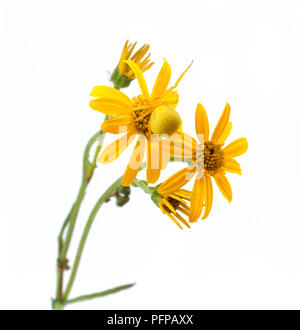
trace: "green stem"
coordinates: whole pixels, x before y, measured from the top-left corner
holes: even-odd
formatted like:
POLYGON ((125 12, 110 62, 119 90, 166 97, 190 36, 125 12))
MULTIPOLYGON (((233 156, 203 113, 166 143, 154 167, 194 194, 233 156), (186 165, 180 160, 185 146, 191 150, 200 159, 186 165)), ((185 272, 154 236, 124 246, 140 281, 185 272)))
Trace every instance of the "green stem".
MULTIPOLYGON (((83 250, 90 230, 98 211, 106 200, 108 200, 116 191, 122 184, 123 175, 114 182, 104 193, 98 200, 93 208, 85 226, 77 251, 74 263, 68 283, 64 294, 62 298, 63 301, 66 301, 69 295, 74 283, 77 273, 78 268, 82 255, 83 250)), ((144 162, 141 166, 140 170, 144 169, 146 165, 144 162)))
MULTIPOLYGON (((96 148, 92 163, 88 174, 87 181, 88 184, 92 178, 94 171, 96 167, 97 161, 98 156, 102 148, 103 143, 105 135, 105 132, 101 130, 100 131, 100 135, 98 144, 96 148)), ((104 121, 105 121, 111 117, 107 115, 105 115, 105 116, 104 121)))
POLYGON ((81 238, 75 259, 72 269, 72 270, 67 287, 63 296, 63 301, 66 301, 72 288, 77 272, 78 267, 80 262, 83 250, 88 234, 96 216, 98 211, 105 201, 109 199, 116 191, 118 187, 122 184, 122 177, 121 177, 113 183, 104 193, 99 199, 95 205, 88 219, 81 238))
POLYGON ((63 243, 63 237, 65 230, 66 229, 68 224, 70 220, 70 217, 73 211, 74 205, 74 203, 67 217, 64 222, 59 235, 58 238, 58 251, 60 255, 62 249, 63 243))
POLYGON ((145 193, 152 194, 152 193, 156 188, 157 187, 152 187, 148 186, 147 182, 143 180, 135 179, 133 183, 132 184, 133 187, 138 187, 142 189, 145 193))
POLYGON ((83 163, 82 182, 81 183, 80 189, 73 207, 70 216, 69 221, 69 225, 68 230, 65 241, 62 248, 61 252, 59 256, 60 261, 63 262, 65 259, 69 246, 73 232, 76 220, 80 207, 82 201, 84 197, 85 191, 87 184, 88 166, 88 162, 90 150, 95 141, 99 138, 101 132, 97 132, 89 141, 86 147, 84 152, 83 163))
MULTIPOLYGON (((100 131, 93 135, 88 142, 85 149, 84 154, 83 161, 82 180, 79 192, 77 198, 64 222, 59 235, 58 240, 57 282, 56 295, 57 299, 61 300, 63 295, 63 275, 64 271, 67 267, 67 261, 66 257, 74 229, 80 206, 84 197, 86 188, 93 175, 96 165, 96 161, 99 153, 102 147, 103 142, 105 134, 101 129, 100 131), (98 144, 94 156, 93 163, 89 167, 89 157, 90 151, 93 145, 98 139, 98 144), (68 230, 65 241, 63 240, 64 232, 68 226, 68 230)), ((108 119, 106 115, 105 120, 108 119)))

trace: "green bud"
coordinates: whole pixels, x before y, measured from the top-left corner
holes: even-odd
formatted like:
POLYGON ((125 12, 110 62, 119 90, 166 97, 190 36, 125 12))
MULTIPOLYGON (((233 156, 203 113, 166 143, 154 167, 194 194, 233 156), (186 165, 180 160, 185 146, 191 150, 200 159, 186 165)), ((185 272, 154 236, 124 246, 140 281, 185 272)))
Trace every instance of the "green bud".
POLYGON ((120 186, 116 191, 114 195, 116 198, 116 205, 122 207, 120 206, 124 206, 129 200, 129 197, 131 192, 130 187, 120 186))
POLYGON ((124 206, 128 201, 129 203, 129 197, 125 196, 120 196, 116 198, 116 205, 120 207, 124 206))
POLYGON ((120 75, 119 72, 119 71, 117 66, 113 73, 111 77, 112 82, 113 82, 115 88, 119 89, 128 87, 130 84, 132 80, 130 80, 120 75))
POLYGON ((121 185, 118 189, 118 193, 121 194, 126 195, 126 196, 130 195, 130 187, 122 186, 121 185))

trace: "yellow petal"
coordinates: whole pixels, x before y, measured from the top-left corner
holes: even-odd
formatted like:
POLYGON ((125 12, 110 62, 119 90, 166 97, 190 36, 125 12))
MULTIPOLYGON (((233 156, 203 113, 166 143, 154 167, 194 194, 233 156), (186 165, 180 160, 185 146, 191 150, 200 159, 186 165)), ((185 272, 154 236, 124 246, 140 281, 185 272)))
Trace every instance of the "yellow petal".
POLYGON ((161 105, 165 105, 170 107, 174 109, 176 109, 176 107, 179 101, 179 96, 177 92, 178 91, 168 91, 162 96, 161 97, 161 105))
POLYGON ((145 145, 145 137, 142 135, 140 135, 138 140, 132 153, 130 160, 123 177, 122 185, 125 186, 130 186, 136 177, 139 171, 142 162, 144 157, 145 145))
POLYGON ((182 189, 178 189, 180 190, 176 191, 176 195, 182 197, 182 198, 187 200, 191 200, 192 194, 192 192, 188 190, 182 189))
POLYGON ((230 134, 232 129, 232 122, 229 121, 226 126, 225 130, 224 131, 220 137, 217 142, 217 144, 224 144, 224 143, 230 134))
POLYGON ((213 198, 213 194, 212 181, 210 176, 205 176, 205 194, 204 198, 205 204, 205 208, 204 213, 202 219, 206 219, 210 213, 212 206, 213 198))
POLYGON ((176 140, 178 137, 178 142, 179 140, 179 135, 180 135, 182 143, 183 143, 186 152, 188 153, 191 151, 195 151, 197 147, 197 142, 194 138, 189 135, 185 133, 184 133, 173 134, 171 137, 172 140, 176 140))
POLYGON ((158 75, 151 94, 151 98, 153 98, 161 96, 166 90, 168 86, 171 76, 171 68, 169 64, 165 59, 164 62, 164 63, 158 75))
POLYGON ((142 72, 138 66, 132 61, 131 60, 127 60, 126 62, 130 67, 134 73, 137 79, 142 93, 145 98, 149 98, 149 93, 147 85, 142 72))
POLYGON ((132 121, 130 116, 119 116, 109 119, 107 119, 101 126, 102 130, 109 133, 116 134, 121 134, 127 132, 129 128, 132 121))
POLYGON ((151 169, 147 168, 146 171, 147 184, 152 184, 156 183, 160 176, 161 170, 159 169, 151 169))
POLYGON ((159 144, 160 165, 160 169, 165 169, 167 166, 170 158, 170 154, 164 152, 163 145, 163 143, 162 139, 160 139, 159 144))
POLYGON ((170 157, 174 157, 182 159, 182 160, 187 159, 192 159, 193 155, 196 150, 197 143, 196 140, 187 134, 183 133, 179 134, 180 133, 176 133, 162 141, 163 149, 166 154, 169 153, 170 157))
POLYGON ((114 160, 118 158, 123 151, 127 148, 134 139, 136 135, 134 131, 130 131, 128 134, 124 135, 106 147, 100 155, 98 159, 101 163, 106 164, 113 162, 114 160))
POLYGON ((170 213, 176 213, 176 211, 174 207, 172 205, 167 199, 163 197, 161 200, 165 206, 166 207, 168 208, 170 213))
POLYGON ((175 85, 168 90, 172 90, 176 88, 177 88, 177 87, 179 84, 181 80, 185 74, 189 69, 192 65, 193 63, 193 61, 192 61, 185 71, 181 74, 175 83, 175 85))
MULTIPOLYGON (((197 135, 203 135, 204 137, 204 142, 207 142, 209 139, 209 124, 207 114, 205 109, 202 104, 198 103, 195 115, 195 121, 196 131, 197 135)), ((203 142, 202 139, 202 137, 198 137, 198 139, 200 143, 203 142)))
POLYGON ((186 204, 185 200, 178 196, 178 195, 170 193, 169 195, 168 193, 168 196, 179 201, 180 202, 184 204, 186 204))
POLYGON ((238 174, 241 175, 241 168, 239 163, 234 159, 230 159, 225 159, 225 161, 223 167, 224 171, 225 171, 238 174))
POLYGON ((94 99, 89 102, 90 107, 93 109, 103 113, 109 116, 114 116, 128 114, 129 112, 129 108, 124 107, 114 103, 109 102, 105 102, 101 99, 94 99))
POLYGON ((167 214, 170 219, 181 229, 183 229, 181 225, 179 223, 174 217, 174 216, 167 212, 164 214, 167 214))
POLYGON ((203 205, 205 189, 205 181, 203 176, 201 179, 199 174, 198 174, 194 183, 190 209, 190 213, 189 220, 191 222, 196 222, 201 215, 203 209, 203 205))
POLYGON ((231 143, 223 149, 222 149, 226 157, 230 158, 239 156, 243 154, 247 151, 248 147, 248 143, 246 138, 239 138, 231 143))
POLYGON ((190 181, 194 175, 196 171, 196 166, 190 166, 179 171, 162 183, 158 190, 159 193, 162 194, 173 192, 177 191, 180 188, 190 181))
POLYGON ((118 90, 114 88, 106 86, 95 86, 92 91, 90 95, 90 96, 97 97, 103 99, 114 100, 116 104, 123 105, 123 107, 130 107, 132 103, 131 99, 125 94, 118 90))
POLYGON ((190 225, 188 223, 179 213, 176 212, 175 211, 174 216, 186 226, 189 228, 190 228, 190 225))
POLYGON ((212 142, 215 143, 219 140, 223 133, 226 127, 229 120, 230 112, 230 107, 228 103, 226 103, 226 105, 220 118, 216 126, 212 136, 211 139, 212 142))
POLYGON ((230 202, 232 201, 232 191, 231 186, 228 180, 224 174, 220 172, 214 176, 214 179, 219 189, 225 198, 230 202))
POLYGON ((160 157, 159 142, 160 138, 156 135, 154 135, 148 139, 147 152, 147 168, 146 173, 147 179, 147 183, 154 183, 159 179, 161 166, 160 161, 160 157))

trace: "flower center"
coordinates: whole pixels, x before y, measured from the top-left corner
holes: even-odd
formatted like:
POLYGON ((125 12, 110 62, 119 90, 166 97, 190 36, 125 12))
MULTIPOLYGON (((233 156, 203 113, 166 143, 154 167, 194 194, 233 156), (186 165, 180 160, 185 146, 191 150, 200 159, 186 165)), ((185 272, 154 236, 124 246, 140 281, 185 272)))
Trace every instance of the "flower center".
POLYGON ((149 100, 147 100, 141 96, 138 96, 133 98, 133 105, 131 108, 131 115, 134 122, 135 126, 140 133, 145 135, 148 137, 150 136, 151 132, 149 125, 149 122, 151 114, 154 108, 153 107, 150 103, 149 100))
POLYGON ((213 142, 205 142, 204 145, 204 153, 202 148, 202 150, 198 152, 196 163, 199 169, 203 169, 203 162, 204 164, 204 170, 205 174, 209 175, 213 175, 223 166, 224 160, 224 154, 221 148, 222 145, 211 143, 213 142), (204 154, 204 160, 203 157, 203 152, 204 154))

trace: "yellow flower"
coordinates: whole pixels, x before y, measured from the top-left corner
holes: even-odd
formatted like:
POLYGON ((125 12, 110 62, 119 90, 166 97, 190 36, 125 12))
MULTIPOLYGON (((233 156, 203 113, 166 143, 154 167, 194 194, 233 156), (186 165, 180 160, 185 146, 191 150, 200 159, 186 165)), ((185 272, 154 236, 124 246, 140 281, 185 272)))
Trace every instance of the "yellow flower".
MULTIPOLYGON (((213 193, 211 176, 213 177, 218 187, 225 198, 231 203, 232 197, 232 191, 231 186, 225 174, 227 172, 241 174, 241 169, 239 164, 234 158, 243 154, 247 151, 248 145, 246 138, 240 138, 234 141, 227 146, 223 147, 225 141, 231 132, 232 125, 229 121, 230 107, 227 103, 214 131, 209 141, 209 125, 206 111, 202 105, 198 104, 195 116, 195 121, 196 131, 200 144, 191 138, 185 145, 185 157, 193 160, 192 165, 185 168, 178 172, 168 179, 159 187, 158 192, 161 194, 165 194, 171 191, 175 191, 182 187, 196 175, 196 179, 194 183, 190 209, 189 222, 195 222, 200 217, 204 207, 204 213, 202 219, 206 219, 211 210, 213 199, 213 193)), ((174 157, 178 157, 182 156, 182 150, 175 145, 172 151, 174 157)))
POLYGON ((119 74, 129 80, 133 80, 135 78, 135 74, 131 67, 124 61, 128 60, 132 60, 140 69, 143 73, 144 72, 152 67, 151 66, 154 64, 153 62, 149 63, 150 61, 150 55, 152 54, 148 54, 144 59, 144 57, 147 53, 150 47, 149 45, 145 44, 132 55, 132 53, 137 43, 132 44, 128 44, 128 40, 127 40, 124 46, 120 59, 118 66, 119 74))
POLYGON ((92 91, 90 95, 98 98, 90 101, 91 108, 113 117, 105 121, 102 125, 102 129, 106 132, 114 134, 127 133, 104 149, 99 158, 99 161, 106 164, 115 160, 130 144, 137 135, 138 139, 123 178, 123 186, 130 186, 137 174, 144 157, 145 148, 147 143, 147 183, 155 183, 159 178, 161 169, 165 168, 167 164, 167 160, 162 156, 162 143, 159 138, 152 137, 152 133, 150 125, 150 118, 153 111, 160 106, 166 106, 175 109, 178 102, 178 93, 174 91, 186 71, 180 75, 174 86, 168 89, 168 87, 171 76, 171 69, 166 59, 158 75, 151 94, 151 96, 142 72, 138 65, 129 59, 126 63, 134 73, 139 84, 142 94, 132 99, 117 89, 105 86, 96 86, 92 91))
POLYGON ((192 192, 184 189, 179 189, 178 191, 171 193, 164 194, 160 195, 158 199, 157 204, 163 213, 168 215, 168 216, 179 228, 183 229, 178 220, 186 226, 190 228, 188 223, 183 217, 180 213, 188 217, 190 212, 190 208, 187 203, 190 202, 192 197, 192 192))

